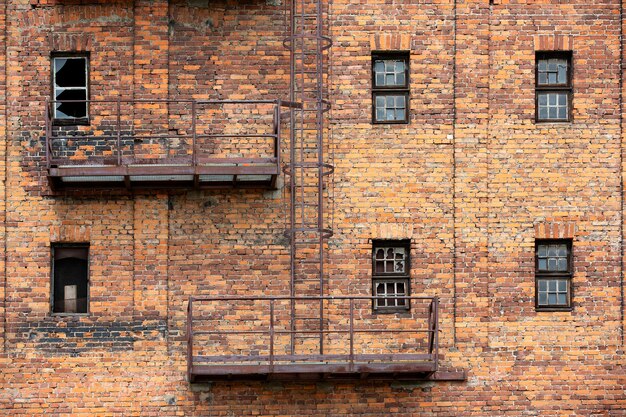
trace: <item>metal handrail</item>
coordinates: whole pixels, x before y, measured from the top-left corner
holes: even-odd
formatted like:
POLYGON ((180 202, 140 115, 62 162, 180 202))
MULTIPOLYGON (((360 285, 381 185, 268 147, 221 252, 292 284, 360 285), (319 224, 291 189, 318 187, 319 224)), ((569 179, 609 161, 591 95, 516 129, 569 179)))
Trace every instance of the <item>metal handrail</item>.
POLYGON ((434 300, 439 298, 435 296, 397 296, 392 296, 218 296, 214 297, 208 296, 191 296, 189 299, 193 301, 248 301, 277 300, 341 300, 347 300, 351 299, 358 300, 396 299, 421 300, 434 300))
POLYGON ((279 104, 283 107, 292 108, 302 108, 302 104, 278 99, 266 100, 196 100, 174 99, 94 99, 89 99, 87 100, 47 100, 47 102, 51 104, 56 103, 117 103, 118 101, 121 103, 143 103, 147 104, 152 103, 187 103, 208 104, 279 104))
POLYGON ((190 157, 192 166, 197 166, 199 150, 197 144, 198 139, 223 138, 274 138, 272 149, 277 166, 280 166, 281 117, 280 108, 301 108, 302 104, 278 99, 270 100, 204 100, 150 99, 123 99, 118 97, 114 99, 78 100, 46 100, 45 122, 46 160, 49 169, 54 159, 53 154, 53 140, 74 138, 83 136, 62 135, 56 136, 52 128, 55 122, 52 116, 55 104, 60 103, 85 103, 89 105, 93 103, 106 103, 115 104, 114 121, 115 133, 106 135, 91 135, 87 136, 101 139, 116 140, 112 154, 115 159, 116 166, 122 166, 122 139, 168 139, 172 138, 192 140, 190 157), (202 135, 197 132, 196 120, 198 116, 198 106, 207 105, 236 105, 239 104, 274 104, 274 110, 268 114, 272 119, 271 133, 247 134, 210 134, 202 135), (122 130, 121 118, 122 114, 122 104, 183 104, 191 104, 191 134, 161 135, 146 135, 124 134, 122 130))
MULTIPOLYGON (((355 334, 364 333, 380 334, 385 333, 426 333, 428 342, 427 351, 437 370, 439 357, 438 352, 438 334, 439 330, 438 321, 438 313, 439 301, 438 297, 416 296, 224 296, 218 297, 200 296, 196 297, 191 296, 188 303, 187 332, 186 336, 188 348, 187 355, 189 376, 193 369, 193 351, 195 335, 249 335, 253 334, 264 335, 269 335, 269 349, 268 364, 271 371, 274 367, 276 358, 275 351, 275 335, 312 334, 349 334, 349 347, 348 362, 349 370, 353 372, 356 356, 354 350, 354 342, 355 334), (226 302, 228 301, 257 301, 269 303, 269 327, 256 330, 218 330, 194 331, 193 304, 207 302, 226 302), (430 301, 428 308, 427 329, 371 329, 355 327, 354 309, 356 300, 369 300, 373 302, 379 299, 397 299, 430 301), (319 330, 297 330, 293 329, 279 330, 275 329, 275 302, 280 301, 288 301, 293 302, 306 300, 313 301, 349 301, 349 320, 347 329, 319 330)), ((321 352, 315 357, 323 357, 327 356, 321 352)), ((328 355, 329 357, 338 355, 328 355)))

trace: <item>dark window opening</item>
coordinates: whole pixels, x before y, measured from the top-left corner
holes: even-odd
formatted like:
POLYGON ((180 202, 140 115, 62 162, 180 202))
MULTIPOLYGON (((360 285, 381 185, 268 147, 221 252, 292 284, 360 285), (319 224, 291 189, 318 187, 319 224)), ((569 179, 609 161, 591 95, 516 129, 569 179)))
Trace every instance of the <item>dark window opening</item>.
POLYGON ((535 257, 536 279, 536 308, 539 310, 543 309, 547 310, 568 309, 571 307, 571 289, 572 263, 571 240, 567 239, 561 239, 559 240, 544 240, 536 242, 535 257))
POLYGON ((87 123, 88 119, 88 58, 85 56, 54 56, 52 60, 53 84, 53 117, 56 122, 71 124, 87 123))
POLYGON ((572 110, 572 75, 571 52, 543 52, 537 53, 536 60, 536 121, 570 121, 572 110))
POLYGON ((397 297, 406 297, 410 296, 410 242, 407 240, 376 240, 373 244, 372 265, 373 295, 380 298, 375 299, 373 303, 374 310, 380 312, 387 312, 404 311, 410 308, 409 299, 397 297))
POLYGON ((52 247, 53 265, 53 294, 52 298, 53 304, 52 309, 53 313, 88 313, 89 272, 88 259, 88 245, 56 245, 52 247))
POLYGON ((373 123, 408 123, 409 117, 409 53, 380 53, 372 55, 372 117, 373 123))

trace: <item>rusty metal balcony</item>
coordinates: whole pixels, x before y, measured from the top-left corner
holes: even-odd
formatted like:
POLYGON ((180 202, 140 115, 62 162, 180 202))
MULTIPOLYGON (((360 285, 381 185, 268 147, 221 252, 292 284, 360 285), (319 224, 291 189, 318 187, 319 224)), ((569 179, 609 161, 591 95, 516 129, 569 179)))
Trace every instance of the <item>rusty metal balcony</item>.
POLYGON ((376 297, 359 296, 347 297, 191 297, 188 306, 187 327, 188 359, 188 377, 190 382, 265 379, 283 380, 342 379, 445 380, 464 380, 464 371, 439 371, 438 297, 401 297, 409 300, 411 307, 407 312, 398 314, 382 314, 373 312, 372 305, 376 297), (294 321, 293 310, 309 311, 312 320, 299 319, 294 321))
POLYGON ((222 188, 239 187, 274 188, 280 168, 281 124, 281 107, 297 108, 297 104, 276 100, 117 100, 55 101, 47 102, 46 121, 46 156, 49 182, 53 189, 63 189, 105 187, 146 188, 222 188), (54 119, 55 110, 67 103, 86 103, 88 117, 80 120, 54 119))

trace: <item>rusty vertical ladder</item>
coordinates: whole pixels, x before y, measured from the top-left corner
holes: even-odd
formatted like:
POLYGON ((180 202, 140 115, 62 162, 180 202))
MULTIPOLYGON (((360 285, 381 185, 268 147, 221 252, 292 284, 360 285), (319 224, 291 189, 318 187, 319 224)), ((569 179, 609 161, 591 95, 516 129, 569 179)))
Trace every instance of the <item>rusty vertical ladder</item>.
MULTIPOLYGON (((290 34, 285 43, 290 53, 290 101, 302 104, 302 108, 290 110, 290 147, 289 162, 284 169, 288 182, 289 208, 290 213, 287 233, 290 243, 290 297, 324 296, 326 283, 324 266, 327 239, 332 235, 332 230, 326 227, 325 188, 334 168, 325 161, 325 118, 330 106, 325 83, 327 77, 328 51, 332 43, 324 23, 328 17, 328 2, 324 0, 292 0, 289 9, 290 34)), ((291 354, 324 353, 324 300, 291 300, 291 354), (309 333, 297 333, 302 330, 309 333)))

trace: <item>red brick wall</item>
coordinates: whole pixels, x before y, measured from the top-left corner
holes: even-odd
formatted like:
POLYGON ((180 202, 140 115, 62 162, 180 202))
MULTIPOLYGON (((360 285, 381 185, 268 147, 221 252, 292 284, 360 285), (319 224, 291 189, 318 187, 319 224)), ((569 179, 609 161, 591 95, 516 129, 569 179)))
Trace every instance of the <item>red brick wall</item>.
MULTIPOLYGON (((3 2, 1 6, 0 27, 0 51, 0 137, 6 144, 7 138, 6 75, 7 74, 6 61, 6 4, 3 2)), ((6 298, 5 289, 5 280, 6 278, 4 265, 5 261, 5 250, 0 257, 1 266, 0 264, 0 278, 3 282, 0 285, 0 318, 2 322, 0 329, 2 344, 0 348, 0 352, 4 352, 5 328, 5 302, 6 298)), ((0 206, 0 224, 4 225, 6 222, 6 187, 2 186, 0 191, 2 196, 0 206)), ((2 155, 0 159, 2 162, 2 169, 0 169, 2 182, 5 183, 6 179, 6 146, 0 147, 2 155)), ((0 227, 1 240, 5 242, 5 227, 0 227)))
MULTIPOLYGON (((371 295, 371 239, 411 239, 412 294, 441 296, 443 367, 467 369, 467 382, 373 383, 368 381, 307 383, 234 382, 191 386, 186 381, 186 303, 189 295, 288 295, 289 249, 283 233, 287 213, 281 191, 195 191, 50 193, 46 180, 43 142, 44 102, 50 94, 50 51, 90 51, 92 97, 230 99, 288 98, 288 55, 281 42, 286 32, 282 5, 272 1, 105 1, 2 1, 8 12, 0 14, 0 137, 7 137, 0 151, 0 237, 6 246, 6 264, 0 256, 0 411, 0 415, 266 415, 619 416, 626 408, 623 345, 623 136, 621 6, 617 0, 592 5, 588 2, 453 0, 432 2, 333 1, 330 22, 334 45, 331 51, 332 149, 334 156, 334 235, 330 241, 328 293, 371 295), (56 242, 90 242, 90 316, 69 318, 50 315, 50 245, 56 242), (371 52, 387 50, 410 50, 411 123, 407 125, 371 125, 371 52), (572 237, 574 250, 573 312, 536 312, 534 306, 534 240, 556 236, 572 237), (534 72, 535 50, 573 49, 574 85, 574 119, 565 125, 534 123, 534 72)), ((132 118, 156 123, 176 114, 174 106, 133 108, 132 118)), ((183 117, 160 123, 161 130, 185 129, 183 117)), ((231 122, 229 128, 243 128, 243 122, 231 122)))

